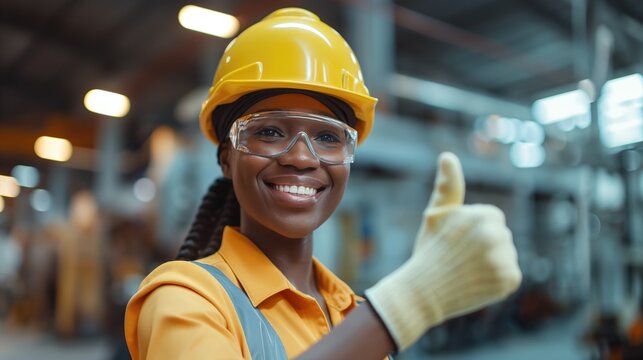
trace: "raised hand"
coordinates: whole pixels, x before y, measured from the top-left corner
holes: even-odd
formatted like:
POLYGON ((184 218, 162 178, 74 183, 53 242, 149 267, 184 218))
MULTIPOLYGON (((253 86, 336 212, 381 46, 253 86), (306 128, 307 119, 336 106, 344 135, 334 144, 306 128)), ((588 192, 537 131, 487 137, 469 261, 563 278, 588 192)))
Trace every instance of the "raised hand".
POLYGON ((433 193, 424 213, 411 258, 399 268, 366 291, 367 298, 386 326, 400 351, 412 344, 427 329, 450 318, 476 310, 506 297, 516 290, 522 279, 510 230, 506 227, 504 214, 497 207, 489 205, 463 205, 465 184, 460 162, 454 154, 444 153, 439 156, 438 170, 433 193))

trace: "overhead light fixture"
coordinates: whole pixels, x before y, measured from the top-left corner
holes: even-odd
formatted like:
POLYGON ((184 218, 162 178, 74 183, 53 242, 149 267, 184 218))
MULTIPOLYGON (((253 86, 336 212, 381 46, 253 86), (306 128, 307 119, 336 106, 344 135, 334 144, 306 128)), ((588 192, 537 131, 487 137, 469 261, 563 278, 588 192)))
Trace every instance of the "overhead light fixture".
POLYGON ((545 139, 545 133, 542 126, 536 122, 530 121, 521 122, 519 131, 520 135, 520 140, 521 142, 537 144, 543 144, 545 139))
POLYGON ((511 144, 517 142, 543 144, 545 139, 545 133, 543 127, 538 123, 531 121, 525 121, 515 118, 506 117, 493 114, 485 117, 481 117, 477 118, 474 125, 476 132, 486 140, 491 140, 506 144, 511 144))
POLYGON ((33 209, 37 211, 42 212, 48 211, 51 207, 52 202, 50 193, 46 190, 42 189, 36 189, 31 195, 30 199, 30 203, 33 209))
POLYGON ((13 198, 18 196, 20 192, 20 188, 18 183, 16 179, 10 176, 0 175, 0 196, 5 197, 9 197, 13 198))
POLYGON ((93 89, 88 91, 84 98, 84 106, 90 111, 104 115, 115 117, 124 117, 130 111, 130 100, 124 95, 108 91, 97 89, 93 89))
POLYGON ((29 166, 22 165, 18 165, 13 168, 11 175, 18 181, 20 186, 32 188, 38 185, 39 179, 39 173, 37 169, 33 167, 29 166))
POLYGON ((514 143, 517 139, 520 120, 496 115, 491 115, 487 117, 486 126, 487 136, 494 140, 506 144, 514 143))
POLYGON ((510 147, 510 158, 513 165, 519 168, 532 168, 540 166, 545 162, 545 151, 542 145, 534 143, 516 142, 510 147))
POLYGON ((62 162, 68 161, 71 157, 73 151, 71 143, 67 139, 45 136, 41 136, 36 141, 34 145, 35 154, 44 159, 62 162))
POLYGON ((563 121, 572 121, 579 124, 586 124, 590 117, 590 99, 587 93, 582 90, 579 89, 537 100, 533 103, 532 108, 533 118, 544 125, 550 124, 563 121))
POLYGON ((192 5, 186 5, 179 11, 178 18, 180 24, 184 27, 188 29, 223 38, 229 38, 235 35, 239 29, 239 22, 234 16, 208 9, 192 5))
POLYGON ((134 194, 136 198, 142 202, 150 202, 154 198, 156 191, 156 187, 154 183, 151 179, 147 178, 139 178, 135 183, 133 189, 134 194))
POLYGON ((643 142, 643 76, 637 73, 608 81, 605 84, 598 102, 598 120, 601 140, 604 145, 611 148, 622 146, 635 143, 643 142))

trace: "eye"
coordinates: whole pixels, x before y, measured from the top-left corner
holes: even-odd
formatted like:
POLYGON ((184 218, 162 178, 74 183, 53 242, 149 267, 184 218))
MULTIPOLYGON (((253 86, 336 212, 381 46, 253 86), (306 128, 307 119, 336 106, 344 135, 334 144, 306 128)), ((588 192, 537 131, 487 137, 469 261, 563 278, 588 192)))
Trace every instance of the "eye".
POLYGON ((340 138, 336 135, 331 133, 324 133, 315 138, 315 140, 325 143, 339 143, 341 142, 340 138))
POLYGON ((283 137, 283 135, 278 129, 270 127, 265 127, 255 131, 253 135, 260 137, 283 137))

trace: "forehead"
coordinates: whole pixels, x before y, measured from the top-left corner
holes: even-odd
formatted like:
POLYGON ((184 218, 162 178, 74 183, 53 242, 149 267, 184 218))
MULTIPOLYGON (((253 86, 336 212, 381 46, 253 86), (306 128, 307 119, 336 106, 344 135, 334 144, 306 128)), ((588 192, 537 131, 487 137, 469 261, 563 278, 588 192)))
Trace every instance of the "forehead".
POLYGON ((299 111, 335 117, 335 115, 324 105, 312 97, 301 94, 282 94, 259 101, 248 109, 245 114, 255 113, 262 111, 286 110, 295 111, 299 111))

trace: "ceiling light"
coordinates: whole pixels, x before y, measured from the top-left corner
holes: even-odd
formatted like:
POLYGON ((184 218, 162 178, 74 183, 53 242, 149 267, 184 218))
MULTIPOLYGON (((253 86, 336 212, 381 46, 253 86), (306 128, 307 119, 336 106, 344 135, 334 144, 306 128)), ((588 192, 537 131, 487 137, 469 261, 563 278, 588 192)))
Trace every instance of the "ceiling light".
POLYGON ((12 172, 12 176, 17 180, 20 186, 32 188, 38 185, 39 179, 39 173, 37 169, 33 167, 29 166, 22 165, 18 165, 13 168, 12 172))
POLYGON ((510 144, 519 140, 520 131, 523 121, 515 118, 510 118, 493 114, 486 117, 476 119, 476 125, 475 123, 476 130, 484 139, 496 141, 505 144, 510 144))
POLYGON ((42 212, 48 211, 51 207, 51 198, 50 194, 47 190, 41 189, 36 189, 31 195, 30 199, 30 203, 33 209, 37 211, 42 212))
POLYGON ((640 74, 633 74, 627 76, 611 80, 605 83, 600 97, 598 103, 598 121, 600 132, 601 140, 606 147, 616 147, 641 142, 643 141, 643 76, 640 74))
POLYGON ((549 124, 566 120, 586 117, 590 117, 590 99, 586 92, 581 89, 572 91, 537 100, 532 104, 532 112, 534 119, 543 124, 549 124))
POLYGON ((496 117, 494 122, 491 117, 489 118, 488 127, 493 123, 495 128, 493 133, 496 140, 500 142, 505 144, 509 144, 515 142, 517 138, 518 132, 518 125, 519 121, 517 119, 504 117, 496 117))
POLYGON ((84 98, 84 106, 90 111, 104 115, 115 117, 124 117, 129 112, 130 106, 130 101, 126 96, 117 93, 96 89, 88 91, 84 98))
POLYGON ((20 188, 18 183, 14 177, 8 176, 0 175, 0 196, 5 197, 17 197, 20 192, 20 188))
POLYGON ((45 159, 64 162, 70 159, 72 154, 72 145, 67 139, 45 136, 41 136, 36 141, 34 145, 34 149, 37 155, 42 158, 45 159))
POLYGON ((643 96, 643 76, 638 73, 629 75, 607 81, 603 87, 601 96, 613 101, 617 101, 640 100, 643 96))
POLYGON ((234 16, 208 9, 192 5, 187 5, 180 10, 178 15, 179 23, 185 28, 215 36, 225 38, 229 38, 235 35, 239 28, 239 22, 234 16))
POLYGON ((543 144, 545 139, 545 133, 542 126, 536 122, 530 121, 525 121, 520 124, 520 139, 522 142, 538 144, 543 144))
POLYGON ((135 182, 133 189, 135 195, 137 199, 143 202, 150 202, 154 198, 156 191, 156 187, 154 183, 151 179, 147 178, 141 178, 135 182))
POLYGON ((532 143, 516 142, 510 147, 510 158, 513 165, 519 168, 530 168, 537 167, 543 164, 545 159, 545 152, 543 147, 539 144, 532 143))

